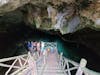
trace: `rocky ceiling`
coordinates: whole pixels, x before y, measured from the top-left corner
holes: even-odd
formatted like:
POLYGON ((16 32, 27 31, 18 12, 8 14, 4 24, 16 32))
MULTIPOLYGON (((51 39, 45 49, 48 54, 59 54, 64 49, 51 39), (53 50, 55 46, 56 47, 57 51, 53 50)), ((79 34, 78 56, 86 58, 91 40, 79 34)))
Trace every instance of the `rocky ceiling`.
MULTIPOLYGON (((85 27, 89 27, 95 29, 99 29, 100 27, 100 0, 0 0, 0 16, 2 17, 10 13, 11 14, 12 12, 14 18, 13 19, 15 20, 7 20, 13 22, 19 21, 20 18, 23 19, 26 24, 31 26, 32 27, 36 27, 37 29, 48 30, 60 31, 63 34, 72 33, 85 27), (23 17, 16 18, 14 17, 18 17, 18 11, 23 17), (17 9, 17 13, 16 11, 17 9)), ((10 14, 9 18, 11 16, 10 14)))

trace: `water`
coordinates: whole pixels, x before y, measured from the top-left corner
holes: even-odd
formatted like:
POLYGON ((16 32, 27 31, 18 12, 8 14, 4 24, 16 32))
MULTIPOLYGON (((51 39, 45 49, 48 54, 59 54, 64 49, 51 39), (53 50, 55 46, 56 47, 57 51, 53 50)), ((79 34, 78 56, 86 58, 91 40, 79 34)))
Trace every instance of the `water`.
POLYGON ((77 62, 79 62, 81 58, 84 58, 88 60, 88 64, 87 67, 89 67, 91 69, 98 71, 100 71, 99 68, 100 68, 99 61, 97 62, 95 62, 96 59, 97 61, 99 57, 92 52, 88 51, 90 49, 88 48, 83 45, 70 42, 66 42, 61 39, 58 35, 49 34, 49 32, 38 30, 34 29, 34 30, 29 27, 22 24, 20 27, 16 27, 12 29, 8 30, 8 33, 0 33, 0 58, 8 57, 17 55, 22 54, 26 52, 24 45, 23 45, 25 41, 32 40, 41 41, 56 42, 57 42, 58 46, 58 50, 59 52, 63 52, 64 56, 73 60, 77 62))

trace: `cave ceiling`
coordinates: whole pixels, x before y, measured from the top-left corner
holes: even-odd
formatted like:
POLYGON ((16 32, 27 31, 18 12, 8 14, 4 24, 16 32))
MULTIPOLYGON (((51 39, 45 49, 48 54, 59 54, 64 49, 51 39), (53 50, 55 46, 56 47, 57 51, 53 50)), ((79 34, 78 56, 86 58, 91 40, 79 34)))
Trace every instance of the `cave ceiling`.
POLYGON ((67 42, 78 44, 82 44, 89 48, 92 51, 99 56, 100 56, 100 0, 0 0, 0 33, 1 31, 5 31, 9 32, 9 30, 13 32, 14 30, 17 31, 17 27, 16 26, 23 24, 23 23, 31 28, 32 28, 33 32, 36 28, 36 30, 40 30, 44 32, 46 31, 48 33, 52 34, 56 35, 55 34, 59 35, 62 39, 63 40, 67 42), (72 34, 69 34, 70 33, 72 34))
MULTIPOLYGON (((99 30, 100 26, 100 0, 0 0, 0 16, 4 18, 5 17, 4 21, 6 22, 6 19, 11 17, 11 18, 15 20, 7 20, 7 24, 9 21, 17 23, 17 21, 19 22, 23 20, 24 21, 26 25, 29 25, 34 28, 34 27, 38 29, 45 30, 49 30, 60 31, 62 35, 63 34, 72 33, 76 31, 84 28, 87 27, 97 30, 99 30), (10 16, 7 16, 8 13, 8 15, 10 14, 10 16), (11 16, 12 13, 13 16, 11 16), (17 16, 19 15, 20 17, 17 16), (6 18, 5 16, 6 14, 6 18), (20 20, 21 18, 22 20, 20 20)), ((1 24, 2 24, 1 18, 0 20, 1 24)))

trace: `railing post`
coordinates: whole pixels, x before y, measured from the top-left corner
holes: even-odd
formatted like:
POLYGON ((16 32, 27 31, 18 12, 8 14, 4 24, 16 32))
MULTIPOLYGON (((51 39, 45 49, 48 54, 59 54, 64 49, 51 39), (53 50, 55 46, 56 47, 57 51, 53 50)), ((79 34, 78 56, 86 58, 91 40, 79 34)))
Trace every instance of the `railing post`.
POLYGON ((47 53, 46 49, 43 53, 43 64, 45 65, 47 61, 47 53))
POLYGON ((76 75, 82 75, 83 73, 83 72, 82 68, 86 67, 87 61, 85 59, 81 59, 79 67, 76 73, 76 75))
POLYGON ((63 65, 63 60, 62 55, 63 57, 63 52, 61 52, 60 55, 60 60, 59 62, 61 69, 63 65))
POLYGON ((28 63, 29 65, 29 69, 31 69, 31 75, 37 75, 37 71, 36 60, 35 62, 34 58, 32 58, 31 54, 29 53, 31 52, 28 53, 29 57, 28 63))

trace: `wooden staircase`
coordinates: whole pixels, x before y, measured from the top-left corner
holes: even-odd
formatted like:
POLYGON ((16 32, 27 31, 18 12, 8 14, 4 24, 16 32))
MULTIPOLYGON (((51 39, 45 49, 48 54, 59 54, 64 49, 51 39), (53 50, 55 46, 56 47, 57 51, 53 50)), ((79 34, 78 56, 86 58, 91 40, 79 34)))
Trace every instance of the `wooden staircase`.
POLYGON ((88 75, 88 73, 87 73, 83 70, 85 67, 87 62, 85 61, 87 60, 82 59, 79 65, 78 63, 77 63, 62 56, 63 55, 61 52, 60 56, 56 51, 54 53, 50 53, 46 56, 41 56, 36 60, 35 61, 33 56, 31 56, 30 51, 28 54, 19 56, 13 57, 8 58, 0 59, 0 66, 3 67, 9 67, 9 68, 3 75, 83 75, 84 72, 84 75, 88 75), (13 60, 15 61, 10 65, 6 64, 2 63, 4 62, 13 60), (72 71, 76 70, 74 74, 72 72, 72 71), (14 64, 17 63, 16 62, 20 64, 18 65, 14 64), (70 64, 72 64, 72 67, 70 67, 70 64), (12 69, 14 69, 13 71, 12 73, 12 69))

